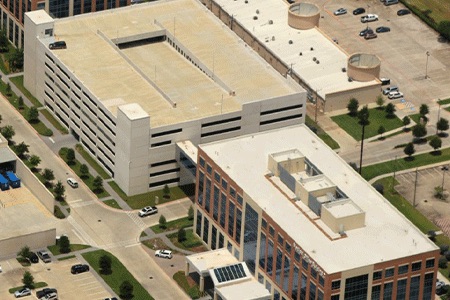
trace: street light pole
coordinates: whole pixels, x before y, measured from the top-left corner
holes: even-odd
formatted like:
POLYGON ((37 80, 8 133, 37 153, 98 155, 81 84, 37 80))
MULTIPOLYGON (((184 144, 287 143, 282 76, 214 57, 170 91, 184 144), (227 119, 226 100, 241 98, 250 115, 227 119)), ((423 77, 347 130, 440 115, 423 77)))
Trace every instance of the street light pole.
POLYGON ((429 51, 426 51, 426 70, 425 79, 429 78, 428 77, 427 73, 428 65, 428 59, 430 55, 429 51))

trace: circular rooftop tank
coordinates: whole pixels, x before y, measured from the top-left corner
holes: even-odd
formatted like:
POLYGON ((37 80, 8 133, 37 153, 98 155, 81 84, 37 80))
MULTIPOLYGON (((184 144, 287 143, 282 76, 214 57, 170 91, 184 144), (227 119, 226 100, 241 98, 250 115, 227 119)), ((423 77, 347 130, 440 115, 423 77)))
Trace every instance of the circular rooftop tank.
POLYGON ((348 60, 347 72, 348 76, 354 80, 363 82, 375 80, 375 78, 379 78, 381 61, 376 55, 363 53, 357 53, 350 56, 348 60))
POLYGON ((315 4, 307 3, 295 3, 289 6, 288 15, 288 23, 291 27, 302 30, 310 29, 315 27, 319 25, 320 14, 320 10, 315 4))

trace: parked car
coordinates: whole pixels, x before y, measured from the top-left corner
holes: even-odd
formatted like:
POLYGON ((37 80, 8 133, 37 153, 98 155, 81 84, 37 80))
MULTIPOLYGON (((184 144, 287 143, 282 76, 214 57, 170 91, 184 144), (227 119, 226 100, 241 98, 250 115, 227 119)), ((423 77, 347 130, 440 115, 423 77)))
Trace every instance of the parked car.
POLYGON ((390 87, 389 87, 383 90, 383 94, 385 95, 389 94, 389 93, 394 91, 398 91, 400 89, 396 86, 392 86, 390 87))
POLYGON ((377 33, 390 32, 390 27, 382 26, 378 27, 377 26, 376 31, 377 33))
POLYGON ((49 45, 49 49, 53 50, 60 49, 65 49, 67 48, 66 43, 65 41, 56 41, 58 42, 50 43, 49 45))
POLYGON ((168 250, 158 250, 155 252, 155 256, 158 257, 170 259, 172 258, 172 251, 168 250))
POLYGON ((359 8, 355 8, 357 9, 353 10, 353 15, 358 15, 364 13, 365 13, 365 9, 361 7, 359 8))
POLYGON ((76 264, 71 267, 71 273, 73 274, 77 274, 87 272, 89 271, 89 266, 85 264, 76 264))
POLYGON ((403 97, 403 93, 402 93, 398 91, 392 91, 394 92, 390 92, 388 95, 389 100, 390 99, 394 99, 401 98, 403 97))
POLYGON ((411 11, 407 9, 401 9, 397 11, 397 15, 400 16, 411 14, 411 11))
POLYGON ((77 188, 78 186, 78 182, 73 178, 67 178, 67 183, 73 188, 77 188))
POLYGON ((334 15, 342 15, 347 13, 347 9, 343 8, 341 8, 337 9, 335 12, 334 10, 334 15))
POLYGON ((380 78, 381 84, 382 86, 387 85, 391 84, 390 83, 390 79, 388 78, 380 78))
POLYGON ((436 284, 436 289, 441 288, 444 286, 445 286, 445 282, 441 281, 442 280, 437 279, 436 284))
POLYGON ((363 23, 377 21, 378 19, 378 15, 374 14, 369 14, 361 17, 361 22, 363 23))
POLYGON ((46 295, 54 293, 57 294, 57 289, 51 288, 45 288, 41 290, 36 292, 36 297, 39 299, 45 297, 46 295))
POLYGON ((44 263, 48 263, 51 262, 51 258, 47 251, 43 250, 39 251, 37 251, 37 255, 44 263))
POLYGON ((367 39, 372 39, 377 38, 377 34, 372 32, 373 33, 367 33, 364 37, 364 39, 369 40, 367 39))
POLYGON ((31 290, 28 288, 23 288, 19 290, 14 293, 15 298, 18 298, 26 296, 31 295, 31 290))
POLYGON ((369 33, 373 33, 373 30, 370 28, 368 27, 360 31, 359 35, 362 36, 364 36, 369 33))
POLYGON ((158 211, 157 207, 153 206, 148 206, 141 209, 138 214, 140 217, 144 217, 149 215, 156 214, 158 211))
POLYGON ((119 300, 115 297, 111 297, 113 298, 106 298, 102 300, 119 300))
POLYGON ((39 261, 39 259, 37 255, 35 254, 37 253, 31 252, 30 251, 29 261, 32 263, 38 263, 39 261))
POLYGON ((56 300, 58 299, 58 295, 55 293, 52 293, 48 294, 38 299, 41 300, 56 300))

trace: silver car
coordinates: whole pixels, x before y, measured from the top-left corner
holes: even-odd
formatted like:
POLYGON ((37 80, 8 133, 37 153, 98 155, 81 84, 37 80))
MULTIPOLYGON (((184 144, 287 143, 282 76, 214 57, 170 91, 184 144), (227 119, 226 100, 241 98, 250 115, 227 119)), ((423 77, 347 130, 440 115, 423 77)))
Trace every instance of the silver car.
POLYGON ((383 90, 383 94, 386 95, 387 95, 391 92, 397 91, 400 89, 396 86, 393 86, 389 87, 383 90))
POLYGON ((334 10, 334 15, 342 15, 347 13, 347 9, 343 8, 341 8, 337 9, 335 12, 334 10))
POLYGON ((389 100, 390 99, 394 99, 401 98, 403 97, 403 93, 402 93, 398 91, 392 91, 394 92, 390 92, 388 95, 389 100))

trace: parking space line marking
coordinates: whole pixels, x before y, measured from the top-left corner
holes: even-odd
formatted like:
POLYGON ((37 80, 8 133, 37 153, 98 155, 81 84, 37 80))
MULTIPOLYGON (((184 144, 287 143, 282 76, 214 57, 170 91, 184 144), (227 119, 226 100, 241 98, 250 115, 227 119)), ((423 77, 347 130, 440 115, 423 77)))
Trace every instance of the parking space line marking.
POLYGON ((133 244, 125 246, 125 248, 133 247, 137 245, 140 245, 140 243, 137 243, 133 244))

